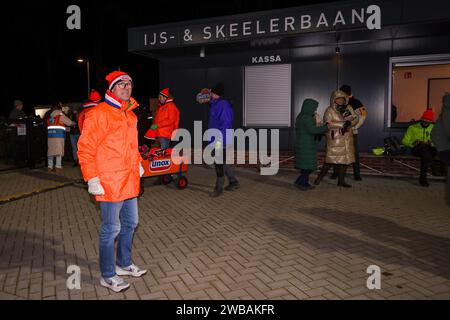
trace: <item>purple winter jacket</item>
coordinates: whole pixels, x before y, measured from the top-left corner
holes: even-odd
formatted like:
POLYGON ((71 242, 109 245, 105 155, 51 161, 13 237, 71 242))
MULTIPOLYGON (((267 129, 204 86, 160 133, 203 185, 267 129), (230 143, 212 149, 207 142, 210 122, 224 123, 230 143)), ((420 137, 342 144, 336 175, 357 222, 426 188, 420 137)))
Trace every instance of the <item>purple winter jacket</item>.
MULTIPOLYGON (((210 105, 209 119, 208 126, 209 129, 219 129, 222 133, 223 139, 223 147, 231 143, 231 136, 227 140, 226 131, 228 129, 233 129, 233 111, 230 103, 226 99, 220 98, 216 100, 211 100, 210 105)), ((214 138, 211 138, 210 142, 214 142, 214 138)))

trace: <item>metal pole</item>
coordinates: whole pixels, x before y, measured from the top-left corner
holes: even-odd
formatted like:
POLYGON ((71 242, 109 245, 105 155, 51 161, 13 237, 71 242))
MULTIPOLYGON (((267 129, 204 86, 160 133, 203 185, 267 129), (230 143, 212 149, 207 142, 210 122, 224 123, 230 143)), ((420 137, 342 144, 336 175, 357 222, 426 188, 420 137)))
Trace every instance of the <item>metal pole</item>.
POLYGON ((90 88, 90 61, 91 60, 87 59, 87 81, 88 89, 88 93, 87 97, 89 98, 90 92, 91 91, 90 88))

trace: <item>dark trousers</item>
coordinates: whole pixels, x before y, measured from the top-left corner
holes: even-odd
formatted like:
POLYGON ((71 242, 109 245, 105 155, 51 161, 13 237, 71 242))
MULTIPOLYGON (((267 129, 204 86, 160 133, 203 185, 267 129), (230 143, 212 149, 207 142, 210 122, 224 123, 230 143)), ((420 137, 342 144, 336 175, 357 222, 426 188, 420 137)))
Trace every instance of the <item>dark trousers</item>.
POLYGON ((323 179, 328 173, 328 171, 332 168, 334 169, 337 175, 338 180, 338 184, 339 186, 346 185, 345 179, 348 166, 349 165, 337 164, 332 164, 324 163, 324 164, 317 178, 314 183, 314 184, 319 185, 323 179))
POLYGON ((309 179, 310 175, 312 172, 312 170, 301 169, 301 173, 299 177, 297 179, 295 183, 296 184, 300 186, 308 187, 310 186, 309 179))
POLYGON ((420 179, 425 180, 427 176, 427 172, 429 167, 431 166, 433 170, 434 171, 435 171, 434 160, 437 154, 437 149, 429 145, 424 144, 420 144, 418 145, 412 149, 412 154, 417 157, 419 157, 421 161, 420 172, 420 179))
MULTIPOLYGON (((222 155, 223 155, 221 160, 220 163, 215 163, 215 167, 217 179, 216 182, 216 188, 214 188, 218 191, 222 191, 226 175, 230 183, 236 182, 237 180, 233 169, 230 165, 226 164, 226 149, 225 147, 222 151, 222 155)), ((215 157, 215 153, 214 151, 214 155, 215 157)))

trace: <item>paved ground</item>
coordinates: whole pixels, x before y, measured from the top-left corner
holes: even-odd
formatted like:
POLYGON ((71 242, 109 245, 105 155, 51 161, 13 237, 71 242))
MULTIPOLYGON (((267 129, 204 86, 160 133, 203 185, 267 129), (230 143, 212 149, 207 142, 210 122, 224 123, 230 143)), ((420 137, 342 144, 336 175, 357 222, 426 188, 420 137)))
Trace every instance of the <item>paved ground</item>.
POLYGON ((337 189, 331 181, 325 181, 317 190, 305 193, 292 188, 295 172, 284 172, 275 177, 260 177, 255 171, 238 169, 242 190, 211 200, 207 195, 213 184, 214 171, 201 167, 192 167, 189 176, 191 186, 182 192, 171 186, 152 187, 149 179, 144 197, 140 201, 140 225, 134 241, 134 258, 136 263, 150 271, 143 279, 131 280, 132 286, 126 293, 114 294, 99 286, 98 255, 98 231, 101 222, 98 205, 92 202, 83 185, 78 183, 79 171, 68 167, 61 176, 38 171, 0 172, 0 299, 385 299, 450 299, 450 210, 443 199, 444 183, 434 181, 430 189, 422 189, 413 181, 367 178, 350 190, 337 189), (82 289, 70 291, 66 288, 67 265, 80 265, 82 273, 82 289), (382 270, 381 290, 369 291, 366 286, 369 265, 378 265, 382 270))

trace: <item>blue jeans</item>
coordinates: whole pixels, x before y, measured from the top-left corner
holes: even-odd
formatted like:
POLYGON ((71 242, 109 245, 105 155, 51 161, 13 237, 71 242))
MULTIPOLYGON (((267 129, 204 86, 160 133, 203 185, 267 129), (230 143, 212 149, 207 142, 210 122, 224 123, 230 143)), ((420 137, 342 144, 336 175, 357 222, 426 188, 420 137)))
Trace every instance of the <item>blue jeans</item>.
POLYGON ((133 264, 132 259, 132 243, 135 229, 138 224, 138 209, 137 198, 120 202, 100 202, 103 222, 101 227, 99 248, 100 258, 100 270, 103 278, 110 278, 116 275, 115 269, 116 265, 115 252, 115 241, 118 237, 117 256, 117 266, 124 268, 128 267, 133 264))
POLYGON ((71 142, 72 150, 74 161, 78 161, 77 151, 77 147, 78 141, 81 135, 77 134, 76 135, 70 134, 70 140, 71 142))
POLYGON ((161 149, 168 149, 170 146, 170 139, 165 138, 161 137, 159 137, 158 140, 161 146, 161 149))

